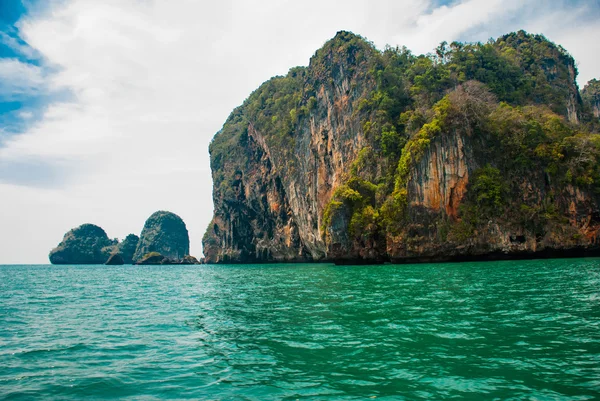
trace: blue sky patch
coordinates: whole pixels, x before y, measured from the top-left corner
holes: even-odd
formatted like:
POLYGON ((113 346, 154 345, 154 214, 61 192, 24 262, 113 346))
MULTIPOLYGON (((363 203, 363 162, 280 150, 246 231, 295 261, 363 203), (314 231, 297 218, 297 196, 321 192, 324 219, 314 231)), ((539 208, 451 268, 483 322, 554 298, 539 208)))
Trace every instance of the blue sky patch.
POLYGON ((22 132, 40 117, 42 111, 51 101, 55 100, 54 96, 46 91, 43 85, 37 81, 28 84, 24 76, 22 82, 14 83, 6 77, 6 73, 10 75, 10 71, 20 68, 25 70, 41 80, 50 69, 44 64, 44 60, 38 52, 20 38, 17 26, 18 21, 38 7, 38 1, 16 0, 1 0, 0 5, 0 69, 0 81, 3 77, 5 82, 0 82, 0 146, 10 136, 22 132))
POLYGON ((21 18, 22 15, 26 13, 27 9, 23 1, 19 0, 3 0, 0 4, 0 23, 6 25, 12 25, 21 18))

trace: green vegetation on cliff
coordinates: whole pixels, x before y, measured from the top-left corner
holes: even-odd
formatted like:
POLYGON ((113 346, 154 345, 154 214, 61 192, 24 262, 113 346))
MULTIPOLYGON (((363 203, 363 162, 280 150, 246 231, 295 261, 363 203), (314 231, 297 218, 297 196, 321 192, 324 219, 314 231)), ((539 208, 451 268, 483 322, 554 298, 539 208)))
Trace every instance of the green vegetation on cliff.
POLYGON ((84 224, 67 232, 59 245, 49 253, 49 259, 52 264, 101 264, 114 265, 131 264, 139 261, 149 254, 164 254, 163 258, 170 263, 194 264, 199 263, 196 259, 188 255, 189 251, 189 239, 186 226, 179 216, 169 212, 160 211, 153 214, 145 223, 141 238, 131 233, 121 242, 116 239, 110 240, 103 229, 93 224, 84 224))
POLYGON ((101 228, 93 224, 84 224, 71 230, 65 234, 63 239, 57 247, 50 252, 49 259, 52 264, 104 264, 110 255, 115 242, 109 239, 105 231, 101 228))
POLYGON ((593 105, 597 103, 597 81, 591 81, 581 95, 575 81, 577 72, 573 58, 561 47, 541 36, 519 31, 485 43, 442 43, 432 54, 415 56, 406 48, 375 49, 371 43, 352 33, 340 32, 315 53, 308 67, 294 67, 286 76, 269 79, 233 112, 210 146, 214 185, 215 216, 204 237, 205 253, 215 262, 221 254, 242 261, 250 255, 259 261, 283 250, 271 242, 278 236, 299 232, 290 243, 295 243, 314 258, 399 258, 446 252, 446 247, 473 247, 484 253, 493 237, 518 238, 514 245, 497 242, 497 249, 517 249, 526 240, 530 251, 556 246, 562 239, 579 247, 583 236, 595 242, 600 188, 600 145, 593 105))
POLYGON ((139 241, 139 237, 134 234, 128 234, 126 238, 115 247, 115 254, 120 255, 123 260, 124 264, 133 264, 133 257, 139 241))
POLYGON ((600 81, 596 79, 593 79, 586 84, 581 92, 584 104, 587 119, 585 119, 591 129, 597 132, 600 131, 600 81))
POLYGON ((171 260, 177 261, 189 254, 189 235, 185 224, 181 218, 173 213, 165 211, 159 211, 154 213, 146 220, 133 257, 133 262, 138 262, 144 258, 149 254, 158 254, 171 260))

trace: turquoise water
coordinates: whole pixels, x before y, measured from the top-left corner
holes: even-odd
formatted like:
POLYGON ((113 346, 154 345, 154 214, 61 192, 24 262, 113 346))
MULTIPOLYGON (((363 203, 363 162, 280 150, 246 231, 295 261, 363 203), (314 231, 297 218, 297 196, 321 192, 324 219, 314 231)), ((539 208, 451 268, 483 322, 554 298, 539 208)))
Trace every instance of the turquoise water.
POLYGON ((125 266, 0 266, 0 399, 128 399, 145 400, 174 399, 232 400, 360 400, 374 398, 381 400, 446 399, 583 400, 600 398, 600 259, 555 260, 424 265, 339 267, 331 265, 166 266, 147 267, 125 266))

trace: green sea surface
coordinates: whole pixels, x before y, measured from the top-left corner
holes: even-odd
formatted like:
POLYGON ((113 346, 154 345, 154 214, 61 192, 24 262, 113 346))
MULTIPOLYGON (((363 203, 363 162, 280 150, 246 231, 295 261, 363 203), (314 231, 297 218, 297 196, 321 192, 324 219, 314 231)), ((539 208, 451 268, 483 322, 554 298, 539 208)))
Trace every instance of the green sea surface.
POLYGON ((364 266, 336 266, 326 264, 179 266, 0 266, 0 400, 42 399, 46 400, 119 399, 149 400, 178 399, 223 400, 495 400, 600 400, 600 258, 472 263, 364 266))

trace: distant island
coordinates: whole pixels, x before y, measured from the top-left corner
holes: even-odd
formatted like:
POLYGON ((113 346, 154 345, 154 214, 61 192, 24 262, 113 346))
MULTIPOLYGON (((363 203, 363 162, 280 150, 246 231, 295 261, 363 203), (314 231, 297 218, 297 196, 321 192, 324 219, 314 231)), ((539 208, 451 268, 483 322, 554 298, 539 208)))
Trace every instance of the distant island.
POLYGON ((286 76, 272 78, 254 91, 242 105, 234 110, 210 144, 214 214, 202 240, 206 263, 306 262, 369 263, 597 255, 599 250, 600 138, 600 81, 592 80, 580 91, 576 83, 577 65, 565 49, 541 36, 519 31, 485 43, 441 43, 432 54, 416 56, 406 48, 388 47, 381 52, 365 39, 350 32, 340 32, 315 53, 308 67, 293 67, 286 76))
POLYGON ((199 264, 198 260, 189 255, 189 237, 187 229, 182 219, 174 213, 163 211, 158 211, 151 215, 145 223, 140 237, 130 233, 121 243, 117 239, 111 240, 103 229, 93 224, 84 224, 67 232, 59 245, 50 252, 49 259, 52 264, 103 264, 112 265, 135 264, 199 264))

